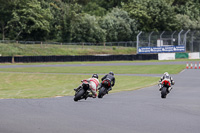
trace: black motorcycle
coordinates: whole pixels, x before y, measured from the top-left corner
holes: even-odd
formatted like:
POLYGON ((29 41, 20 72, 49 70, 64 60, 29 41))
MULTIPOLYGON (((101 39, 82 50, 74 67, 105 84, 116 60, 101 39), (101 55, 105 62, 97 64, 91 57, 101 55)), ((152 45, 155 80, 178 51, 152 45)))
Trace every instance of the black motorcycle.
POLYGON ((85 99, 86 100, 88 96, 91 91, 89 87, 89 82, 87 80, 83 80, 85 81, 82 81, 82 85, 80 89, 75 93, 74 101, 79 101, 77 100, 85 99))
POLYGON ((108 94, 108 90, 111 86, 111 82, 108 80, 103 80, 101 84, 101 88, 100 86, 99 91, 98 98, 103 98, 104 95, 108 94))
POLYGON ((166 97, 169 92, 169 88, 171 85, 170 81, 168 79, 164 79, 161 83, 161 87, 160 92, 161 90, 161 98, 166 98, 166 97))

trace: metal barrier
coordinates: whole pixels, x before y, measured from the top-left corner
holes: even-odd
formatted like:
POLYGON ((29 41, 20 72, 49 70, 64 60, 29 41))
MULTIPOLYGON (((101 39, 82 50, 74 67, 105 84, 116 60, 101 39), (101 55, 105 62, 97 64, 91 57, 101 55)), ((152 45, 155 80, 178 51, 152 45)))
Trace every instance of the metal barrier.
MULTIPOLYGON (((166 31, 158 32, 154 31, 150 32, 143 32, 141 31, 137 36, 137 49, 138 53, 140 53, 139 48, 143 47, 145 48, 149 48, 149 49, 146 49, 150 51, 150 49, 151 48, 157 48, 159 50, 157 52, 155 49, 156 54, 157 53, 162 52, 170 52, 168 51, 162 51, 162 50, 163 48, 176 49, 180 49, 177 51, 169 51, 172 52, 200 52, 200 31, 194 30, 195 31, 187 30, 183 30, 179 31, 166 31), (184 50, 183 48, 184 46, 184 50)), ((153 52, 154 54, 154 51, 153 52)))

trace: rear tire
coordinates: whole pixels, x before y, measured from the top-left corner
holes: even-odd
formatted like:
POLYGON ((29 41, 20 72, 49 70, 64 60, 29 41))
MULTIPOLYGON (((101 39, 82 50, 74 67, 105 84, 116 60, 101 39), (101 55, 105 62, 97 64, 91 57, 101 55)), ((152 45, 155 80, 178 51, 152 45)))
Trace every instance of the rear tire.
POLYGON ((163 87, 161 90, 161 98, 166 98, 167 94, 167 87, 163 87))
POLYGON ((81 89, 75 94, 74 101, 76 101, 80 100, 83 95, 84 95, 85 91, 84 89, 81 89))
POLYGON ((99 90, 98 98, 103 98, 103 97, 105 94, 106 89, 103 87, 102 86, 99 90))

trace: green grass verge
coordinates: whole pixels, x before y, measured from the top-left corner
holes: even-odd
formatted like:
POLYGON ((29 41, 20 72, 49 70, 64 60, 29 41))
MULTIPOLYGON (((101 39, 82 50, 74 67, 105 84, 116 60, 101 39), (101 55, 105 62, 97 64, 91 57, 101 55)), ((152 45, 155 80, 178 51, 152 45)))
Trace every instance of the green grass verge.
MULTIPOLYGON (((167 71, 171 74, 175 74, 178 73, 185 68, 185 65, 148 65, 144 66, 139 66, 98 66, 92 67, 94 66, 66 67, 46 67, 24 68, 1 68, 0 71, 5 71, 0 73, 0 98, 40 98, 60 96, 74 95, 73 89, 79 85, 81 80, 91 77, 91 75, 81 75, 81 73, 94 73, 103 74, 107 73, 112 70, 116 74, 161 74, 167 71), (50 74, 52 73, 72 73, 70 74, 50 74), (12 73, 16 71, 18 73, 12 73)), ((112 92, 124 91, 129 90, 133 90, 153 85, 157 83, 160 77, 153 77, 131 76, 120 76, 116 75, 116 84, 113 89, 112 92)), ((100 75, 100 79, 101 77, 104 75, 100 75)))
POLYGON ((18 68, 0 68, 0 71, 9 72, 24 72, 43 73, 81 73, 85 74, 86 73, 93 73, 104 74, 110 72, 108 71, 113 71, 114 73, 121 74, 161 74, 165 72, 166 71, 170 73, 171 74, 176 74, 183 70, 185 67, 185 65, 141 65, 137 66, 134 65, 130 66, 90 66, 81 66, 69 67, 71 66, 63 67, 36 67, 18 68))
MULTIPOLYGON (((74 95, 74 93, 73 89, 79 85, 81 80, 89 78, 91 76, 85 75, 68 75, 46 74, 26 74, 6 73, 0 73, 0 98, 41 98, 50 97, 61 96, 74 95)), ((149 86, 157 83, 159 78, 155 77, 149 77, 129 76, 116 76, 116 84, 113 88, 112 92, 125 91, 129 90, 133 90, 149 86)))

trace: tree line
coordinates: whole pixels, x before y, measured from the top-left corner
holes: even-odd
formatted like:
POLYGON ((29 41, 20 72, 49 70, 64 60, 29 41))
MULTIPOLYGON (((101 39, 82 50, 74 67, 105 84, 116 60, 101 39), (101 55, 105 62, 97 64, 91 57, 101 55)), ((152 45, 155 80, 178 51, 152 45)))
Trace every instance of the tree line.
POLYGON ((100 42, 131 41, 135 40, 139 31, 143 31, 147 32, 154 31, 172 31, 184 29, 185 30, 189 29, 196 30, 200 29, 200 0, 0 0, 0 39, 5 40, 22 40, 45 41, 78 42, 92 42, 96 43, 100 42))

